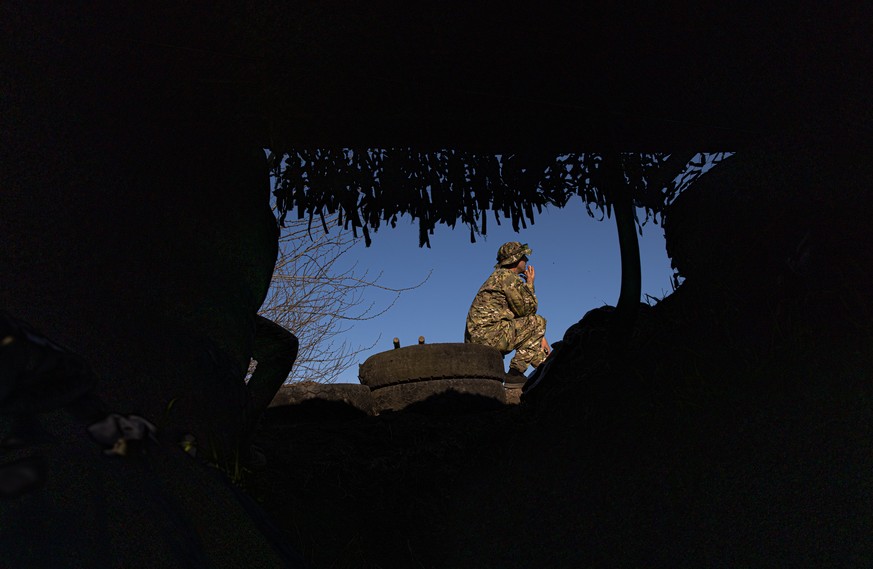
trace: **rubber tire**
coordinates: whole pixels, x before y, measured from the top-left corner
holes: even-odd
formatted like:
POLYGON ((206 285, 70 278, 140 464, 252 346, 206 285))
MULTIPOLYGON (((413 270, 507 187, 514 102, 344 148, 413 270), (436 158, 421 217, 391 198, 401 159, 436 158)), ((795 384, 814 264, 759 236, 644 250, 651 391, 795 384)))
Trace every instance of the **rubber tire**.
POLYGON ((414 410, 430 414, 453 414, 477 412, 496 409, 506 404, 505 390, 501 383, 487 379, 477 378, 456 378, 424 381, 413 383, 398 384, 374 389, 372 393, 377 412, 409 410, 414 410))
POLYGON ((314 382, 299 382, 283 385, 270 404, 269 408, 297 405, 305 401, 315 400, 335 402, 340 402, 355 408, 369 415, 375 415, 376 411, 375 403, 370 390, 367 386, 347 383, 325 384, 314 382))
POLYGON ((361 383, 373 389, 400 384, 439 379, 472 378, 493 380, 503 382, 505 378, 505 373, 502 355, 497 349, 477 344, 463 343, 436 343, 409 346, 378 353, 367 359, 359 368, 359 379, 361 383))

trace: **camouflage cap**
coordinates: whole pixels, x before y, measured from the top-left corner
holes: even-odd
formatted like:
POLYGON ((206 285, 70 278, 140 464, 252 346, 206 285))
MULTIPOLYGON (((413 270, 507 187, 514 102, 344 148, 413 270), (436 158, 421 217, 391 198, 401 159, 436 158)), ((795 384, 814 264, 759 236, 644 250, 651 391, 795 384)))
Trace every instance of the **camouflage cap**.
POLYGON ((532 251, 525 242, 524 244, 518 242, 507 242, 500 247, 497 254, 497 263, 495 269, 505 265, 514 265, 524 256, 528 256, 532 254, 532 251))

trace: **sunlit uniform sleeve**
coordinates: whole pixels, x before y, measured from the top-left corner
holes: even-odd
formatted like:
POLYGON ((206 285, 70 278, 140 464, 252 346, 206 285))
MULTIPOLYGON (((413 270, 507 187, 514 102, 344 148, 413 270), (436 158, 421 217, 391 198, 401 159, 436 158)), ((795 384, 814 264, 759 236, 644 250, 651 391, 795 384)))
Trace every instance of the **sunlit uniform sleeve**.
POLYGON ((536 314, 538 303, 536 295, 533 286, 525 283, 516 275, 510 271, 506 271, 506 276, 503 277, 504 291, 508 305, 515 317, 521 317, 536 314))
POLYGON ((495 270, 482 285, 472 303, 466 321, 466 329, 468 333, 475 335, 484 334, 492 327, 511 322, 518 318, 534 315, 537 310, 537 299, 533 288, 525 283, 514 273, 508 270, 501 268, 495 270))

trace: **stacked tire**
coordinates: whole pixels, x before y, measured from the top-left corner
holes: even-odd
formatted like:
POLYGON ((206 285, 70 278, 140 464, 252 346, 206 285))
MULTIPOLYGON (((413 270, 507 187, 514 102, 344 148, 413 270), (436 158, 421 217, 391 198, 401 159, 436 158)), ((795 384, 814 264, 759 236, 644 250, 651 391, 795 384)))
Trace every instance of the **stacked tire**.
POLYGON ((472 412, 502 406, 506 401, 503 384, 505 376, 502 354, 494 348, 469 343, 435 343, 409 346, 375 354, 366 360, 359 368, 359 379, 362 384, 370 388, 376 409, 380 412, 406 409, 430 412, 472 412))

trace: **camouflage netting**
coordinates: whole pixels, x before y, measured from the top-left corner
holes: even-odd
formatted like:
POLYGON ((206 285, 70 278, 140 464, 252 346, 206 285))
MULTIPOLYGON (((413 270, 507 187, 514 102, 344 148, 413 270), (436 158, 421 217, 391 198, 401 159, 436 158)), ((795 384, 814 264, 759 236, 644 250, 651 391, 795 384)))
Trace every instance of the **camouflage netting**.
MULTIPOLYGON (((613 200, 610 186, 604 183, 603 154, 481 154, 452 150, 428 152, 411 149, 328 149, 288 151, 280 165, 277 153, 272 158, 277 181, 275 191, 281 222, 295 207, 298 219, 318 217, 327 231, 326 216, 338 213, 338 225, 362 231, 367 245, 371 242, 370 230, 377 231, 383 222, 395 227, 399 216, 408 215, 419 222, 419 245, 429 247, 429 237, 439 223, 452 227, 459 221, 469 227, 471 243, 477 234, 486 234, 488 213, 493 213, 495 221, 500 224, 500 215, 511 221, 514 231, 526 227, 546 205, 562 207, 575 195, 581 197, 589 214, 595 216, 591 206, 610 217, 613 200)), ((705 156, 692 153, 676 154, 621 154, 621 162, 627 186, 618 190, 631 192, 635 205, 645 209, 646 218, 655 217, 685 188, 704 172, 708 163, 722 159, 725 154, 705 156)))

